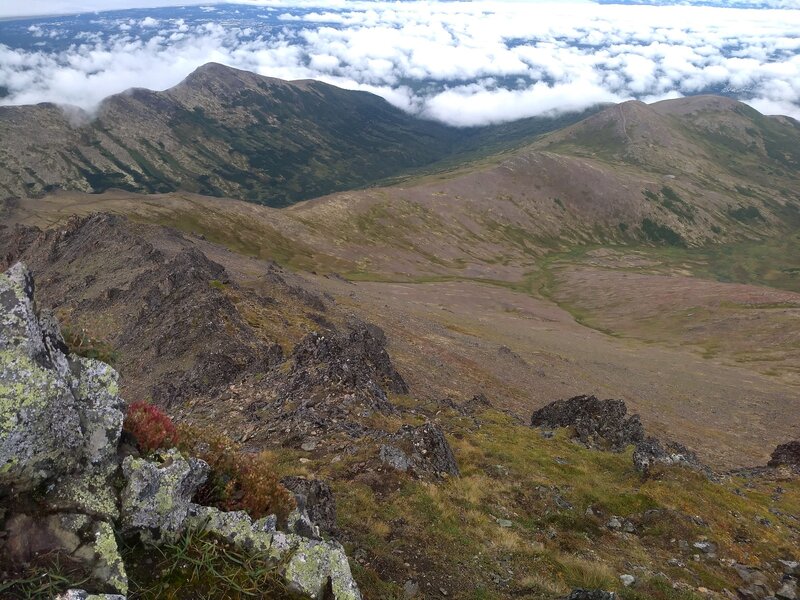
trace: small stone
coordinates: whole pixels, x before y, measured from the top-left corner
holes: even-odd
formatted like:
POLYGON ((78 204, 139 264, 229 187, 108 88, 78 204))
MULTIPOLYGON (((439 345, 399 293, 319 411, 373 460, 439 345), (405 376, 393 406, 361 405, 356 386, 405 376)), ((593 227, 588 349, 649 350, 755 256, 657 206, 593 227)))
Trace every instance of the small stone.
POLYGON ((513 522, 511 520, 505 519, 496 519, 497 524, 501 527, 505 528, 509 528, 513 526, 513 522))
POLYGON ((619 576, 619 578, 621 582, 625 587, 629 587, 634 584, 636 580, 634 576, 629 574, 624 574, 619 576))
POLYGON ((418 583, 414 580, 408 579, 404 584, 404 596, 407 598, 413 598, 418 596, 419 592, 419 587, 418 583))
POLYGON ((301 448, 303 451, 310 452, 315 450, 317 446, 317 442, 315 441, 307 441, 307 442, 302 443, 301 448))
POLYGON ((676 558, 672 558, 668 560, 668 565, 674 567, 682 568, 685 567, 685 563, 680 560, 676 558))
POLYGON ((779 563, 783 566, 783 570, 784 574, 789 575, 800 575, 800 562, 795 561, 791 560, 779 560, 779 563))
POLYGON ((787 578, 780 589, 776 594, 776 597, 781 600, 797 600, 798 597, 797 582, 791 578, 787 578))
POLYGON ((623 530, 624 532, 632 534, 636 532, 634 524, 630 521, 626 520, 623 526, 623 530))
POLYGON ((708 555, 713 555, 716 551, 716 545, 710 542, 705 541, 694 542, 693 547, 708 555))
POLYGON ((618 530, 622 528, 622 524, 619 519, 618 517, 614 516, 608 521, 607 525, 606 523, 607 528, 614 530, 618 530))

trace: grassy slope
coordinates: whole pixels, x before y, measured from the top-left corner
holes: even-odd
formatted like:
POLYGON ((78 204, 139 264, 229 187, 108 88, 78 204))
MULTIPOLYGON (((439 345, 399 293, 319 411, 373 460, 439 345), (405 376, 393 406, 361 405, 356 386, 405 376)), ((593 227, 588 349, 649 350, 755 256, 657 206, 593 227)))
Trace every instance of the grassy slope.
MULTIPOLYGON (((480 414, 480 428, 470 418, 446 409, 437 418, 447 425, 463 476, 436 485, 383 476, 378 488, 351 475, 361 456, 348 457, 333 464, 313 461, 305 468, 333 480, 339 504, 340 525, 349 537, 349 551, 366 550, 366 557, 355 570, 367 598, 403 598, 402 581, 419 580, 425 597, 441 597, 440 587, 452 597, 472 600, 515 597, 552 598, 574 587, 602 588, 620 591, 623 598, 699 598, 695 588, 734 589, 740 584, 735 572, 720 560, 702 557, 695 561, 693 543, 708 539, 719 546, 719 558, 764 562, 795 555, 798 541, 790 516, 800 509, 800 481, 781 481, 784 493, 774 496, 775 480, 746 481, 735 477, 717 485, 688 470, 676 468, 645 481, 633 470, 630 453, 615 454, 584 449, 571 442, 562 430, 553 440, 493 409, 480 414), (605 526, 613 514, 636 522, 636 534, 615 533, 605 526), (633 589, 624 588, 617 579, 620 573, 633 573, 639 582, 633 589), (686 566, 669 566, 671 557, 686 566), (500 519, 509 519, 511 527, 501 526, 500 519), (689 542, 689 549, 681 549, 680 541, 689 542), (776 518, 775 508, 785 515, 776 518)), ((405 399, 419 409, 426 408, 418 400, 405 399)), ((295 468, 290 457, 285 468, 295 468)))

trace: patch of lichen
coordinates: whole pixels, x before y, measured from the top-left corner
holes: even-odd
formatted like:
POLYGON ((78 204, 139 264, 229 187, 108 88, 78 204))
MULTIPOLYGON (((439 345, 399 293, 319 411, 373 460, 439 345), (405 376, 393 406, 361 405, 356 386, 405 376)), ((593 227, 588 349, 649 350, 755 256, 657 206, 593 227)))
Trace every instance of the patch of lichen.
POLYGON ((26 355, 18 351, 10 350, 0 350, 0 432, 8 431, 15 425, 17 417, 21 410, 42 404, 45 392, 52 389, 56 384, 54 378, 41 368, 31 359, 26 355))
POLYGON ((96 527, 94 547, 98 558, 98 565, 96 571, 101 575, 100 579, 106 582, 117 592, 124 595, 128 593, 128 581, 124 563, 119 551, 116 538, 112 528, 107 522, 99 522, 96 527))

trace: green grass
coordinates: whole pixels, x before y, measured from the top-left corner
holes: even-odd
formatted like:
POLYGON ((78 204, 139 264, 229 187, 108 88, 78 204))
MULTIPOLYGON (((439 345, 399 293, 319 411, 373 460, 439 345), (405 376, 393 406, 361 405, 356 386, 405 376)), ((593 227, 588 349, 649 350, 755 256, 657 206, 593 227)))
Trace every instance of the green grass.
POLYGON ((7 598, 17 600, 51 600, 57 595, 71 588, 79 588, 88 582, 90 578, 84 573, 71 564, 69 558, 63 558, 56 554, 38 558, 36 564, 28 565, 23 572, 14 574, 0 582, 0 598, 7 598))
POLYGON ((159 545, 147 544, 129 544, 123 547, 123 555, 129 575, 131 589, 129 597, 139 599, 189 600, 202 599, 214 600, 222 598, 236 600, 251 598, 256 599, 292 600, 300 597, 289 592, 281 582, 278 572, 280 566, 270 559, 268 553, 247 552, 237 549, 210 534, 188 530, 178 540, 159 545))
MULTIPOLYGON (((551 440, 502 413, 490 410, 481 414, 481 428, 468 427, 460 415, 445 410, 440 416, 452 433, 451 440, 462 474, 437 485, 387 475, 379 493, 368 485, 341 478, 352 466, 319 465, 334 484, 339 510, 339 526, 348 533, 352 548, 365 548, 373 566, 356 567, 356 576, 367 598, 402 598, 401 583, 419 568, 431 573, 459 573, 459 589, 449 591, 454 598, 555 597, 576 586, 622 591, 625 598, 691 599, 693 595, 668 588, 659 580, 645 580, 633 590, 623 590, 617 577, 635 563, 658 572, 677 551, 670 539, 693 541, 706 534, 719 545, 721 556, 736 556, 743 551, 756 553, 762 560, 784 554, 790 539, 783 528, 761 526, 754 519, 772 507, 770 482, 757 482, 744 498, 736 493, 742 482, 713 483, 697 473, 680 468, 668 469, 645 481, 633 468, 630 450, 619 454, 576 447, 563 429, 551 440), (654 509, 664 516, 636 536, 618 536, 604 526, 611 514, 636 520, 654 509), (734 532, 744 524, 758 530, 746 548, 733 541, 734 532), (503 571, 510 566, 515 574, 502 587, 493 583, 492 574, 503 571), (552 500, 555 492, 575 507, 571 510, 561 508, 552 500), (513 527, 501 528, 496 519, 511 519, 513 527), (707 528, 691 520, 696 514, 710 524, 707 528), (586 516, 585 511, 589 505, 601 516, 586 516), (424 556, 424 568, 417 563, 424 556)), ((698 581, 715 590, 735 586, 738 575, 715 561, 694 563, 686 556, 687 568, 674 574, 674 578, 696 586, 698 581)), ((782 511, 800 502, 800 483, 789 481, 782 511)))
POLYGON ((94 338, 85 329, 73 328, 65 324, 61 328, 62 336, 70 352, 82 357, 99 360, 113 366, 116 362, 117 358, 117 354, 112 345, 106 341, 94 338))

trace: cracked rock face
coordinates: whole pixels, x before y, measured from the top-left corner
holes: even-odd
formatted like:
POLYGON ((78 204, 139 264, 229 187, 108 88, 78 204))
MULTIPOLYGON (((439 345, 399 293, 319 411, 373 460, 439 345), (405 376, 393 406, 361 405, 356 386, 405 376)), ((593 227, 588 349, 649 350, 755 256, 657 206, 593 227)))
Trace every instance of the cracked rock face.
POLYGON ((111 523, 118 515, 116 494, 110 480, 117 470, 117 449, 122 427, 124 403, 119 396, 118 377, 114 368, 95 360, 69 354, 53 315, 36 313, 33 278, 23 264, 19 263, 0 276, 0 498, 6 497, 12 507, 3 525, 5 540, 0 552, 12 564, 24 563, 38 555, 57 552, 80 562, 102 588, 123 593, 127 592, 127 579, 111 523), (40 490, 35 499, 29 495, 35 490, 40 490))
POLYGON ((640 442, 645 438, 644 429, 637 414, 626 418, 627 408, 622 400, 601 400, 593 396, 584 395, 554 402, 534 412, 531 421, 531 426, 552 428, 563 427, 574 427, 577 439, 590 446, 608 447, 616 451, 624 450, 626 446, 640 442))

